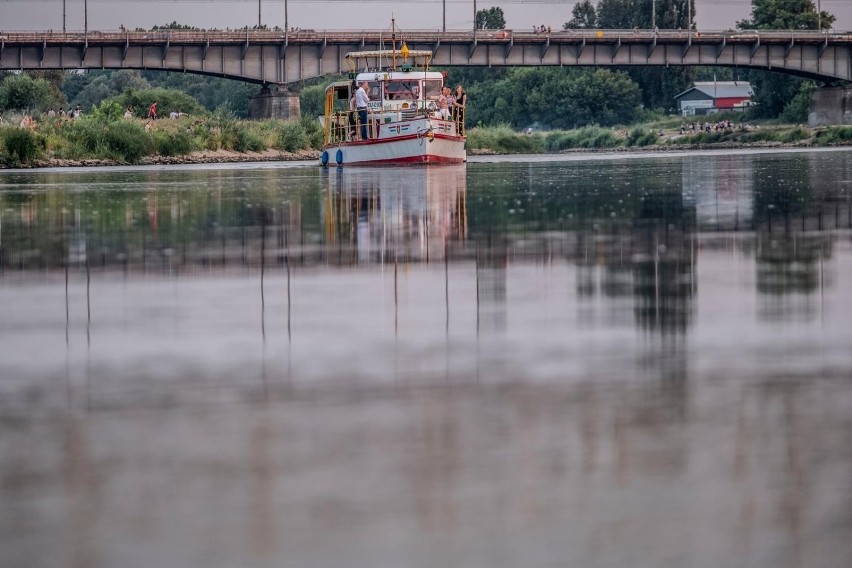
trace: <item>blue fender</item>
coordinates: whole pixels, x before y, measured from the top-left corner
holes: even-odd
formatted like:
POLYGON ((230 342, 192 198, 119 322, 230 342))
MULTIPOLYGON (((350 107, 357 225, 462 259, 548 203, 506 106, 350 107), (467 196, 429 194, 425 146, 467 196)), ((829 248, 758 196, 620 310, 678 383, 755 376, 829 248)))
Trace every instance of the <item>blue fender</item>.
POLYGON ((321 156, 321 162, 323 166, 327 166, 329 159, 329 155, 327 150, 324 150, 321 156))
POLYGON ((338 165, 342 165, 343 161, 343 153, 341 149, 338 149, 336 153, 336 161, 338 165))

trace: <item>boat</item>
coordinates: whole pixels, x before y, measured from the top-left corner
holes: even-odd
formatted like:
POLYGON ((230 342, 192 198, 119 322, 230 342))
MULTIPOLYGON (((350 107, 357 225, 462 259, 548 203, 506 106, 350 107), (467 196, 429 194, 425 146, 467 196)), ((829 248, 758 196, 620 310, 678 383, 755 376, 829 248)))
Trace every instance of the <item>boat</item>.
POLYGON ((444 86, 444 73, 428 69, 433 53, 427 50, 409 50, 403 41, 401 48, 366 51, 349 52, 344 57, 351 67, 350 80, 334 82, 326 88, 323 123, 324 141, 321 164, 338 166, 392 164, 458 164, 466 161, 464 117, 464 107, 454 107, 449 117, 440 117, 438 110, 438 99, 444 86), (365 124, 360 123, 359 114, 352 103, 356 89, 365 82, 369 85, 369 100, 365 124))

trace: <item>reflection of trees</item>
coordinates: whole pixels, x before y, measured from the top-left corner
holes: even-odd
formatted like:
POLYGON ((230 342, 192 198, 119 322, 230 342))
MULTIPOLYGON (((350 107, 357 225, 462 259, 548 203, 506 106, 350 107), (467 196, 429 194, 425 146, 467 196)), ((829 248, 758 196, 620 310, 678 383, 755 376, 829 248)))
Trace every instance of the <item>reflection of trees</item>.
POLYGON ((814 297, 823 281, 823 260, 831 257, 834 239, 826 230, 840 228, 848 228, 851 211, 848 199, 840 199, 833 193, 838 186, 835 169, 825 167, 823 155, 805 155, 778 162, 769 159, 754 169, 754 224, 757 235, 756 254, 756 287, 760 295, 759 314, 762 318, 772 320, 794 317, 810 319, 817 313, 814 297))
POLYGON ((282 181, 282 171, 264 169, 246 180, 226 170, 199 175, 193 171, 152 171, 96 176, 97 185, 82 184, 84 191, 69 190, 68 177, 53 181, 48 173, 44 179, 49 191, 4 193, 0 199, 0 270, 41 270, 87 263, 94 267, 149 271, 224 269, 261 265, 261 253, 268 264, 350 263, 367 251, 367 261, 378 261, 382 250, 398 259, 419 261, 442 255, 447 242, 465 238, 466 224, 464 168, 450 168, 413 176, 388 169, 332 174, 316 171, 293 187, 282 181), (402 183, 406 178, 418 181, 415 185, 402 183))

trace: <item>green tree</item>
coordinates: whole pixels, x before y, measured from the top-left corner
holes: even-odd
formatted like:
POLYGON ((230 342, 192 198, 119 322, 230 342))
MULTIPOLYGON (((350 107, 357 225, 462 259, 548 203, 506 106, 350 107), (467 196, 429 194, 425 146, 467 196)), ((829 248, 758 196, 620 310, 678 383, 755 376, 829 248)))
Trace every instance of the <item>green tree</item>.
POLYGON ((469 86, 470 123, 489 125, 507 124, 517 128, 537 124, 543 127, 558 128, 571 128, 593 124, 608 126, 633 122, 639 116, 641 100, 638 87, 623 73, 600 69, 595 70, 566 68, 516 68, 508 71, 505 77, 495 82, 483 82, 469 86))
POLYGON ((477 11, 475 21, 477 29, 505 29, 505 17, 502 9, 498 7, 493 7, 477 11))
POLYGON ((590 0, 583 0, 576 4, 572 10, 572 19, 563 25, 563 29, 592 29, 598 27, 598 20, 596 11, 594 6, 590 0))
POLYGON ((600 0, 597 7, 597 11, 598 27, 606 29, 630 29, 637 25, 635 17, 635 4, 634 0, 600 0))
POLYGON ((54 106, 59 106, 62 102, 52 85, 45 78, 35 78, 25 73, 7 75, 0 85, 0 108, 35 112, 54 106))
POLYGON ((149 84, 141 75, 139 71, 131 70, 120 70, 109 72, 98 72, 92 77, 90 82, 83 87, 71 101, 72 106, 78 105, 87 110, 99 105, 103 101, 109 98, 117 96, 129 90, 143 90, 151 88, 149 84))
POLYGON ((813 0, 752 0, 751 20, 742 20, 737 23, 737 27, 741 29, 773 29, 812 30, 817 29, 821 25, 822 29, 830 29, 836 19, 834 15, 824 11, 818 14, 813 0))
POLYGON ((171 111, 186 113, 192 115, 201 115, 206 114, 206 109, 195 99, 185 92, 173 89, 156 88, 136 91, 131 90, 114 97, 105 100, 102 105, 115 102, 122 108, 132 107, 135 115, 144 117, 152 103, 156 102, 158 115, 167 116, 171 111))
MULTIPOLYGON (((826 12, 818 15, 812 0, 752 0, 752 19, 739 21, 736 26, 741 29, 817 29, 820 23, 824 29, 830 28, 835 20, 834 16, 826 12)), ((808 81, 782 74, 756 70, 750 72, 749 79, 755 91, 754 101, 756 105, 751 112, 753 116, 767 118, 779 116, 793 101, 795 97, 805 89, 808 81)), ((799 98, 799 105, 804 96, 799 98)))

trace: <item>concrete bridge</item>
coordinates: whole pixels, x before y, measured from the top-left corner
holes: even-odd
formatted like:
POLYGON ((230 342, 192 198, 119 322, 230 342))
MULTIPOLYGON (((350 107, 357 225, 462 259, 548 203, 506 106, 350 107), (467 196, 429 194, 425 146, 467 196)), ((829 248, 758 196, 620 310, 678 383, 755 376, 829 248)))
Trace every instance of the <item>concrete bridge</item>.
MULTIPOLYGON (((816 31, 741 31, 705 32, 670 30, 562 30, 547 34, 506 30, 481 30, 473 31, 409 31, 397 33, 397 39, 404 39, 410 49, 432 49, 434 66, 556 66, 709 65, 773 70, 827 82, 852 80, 852 33, 824 33, 816 31)), ((344 56, 346 52, 390 47, 389 33, 376 31, 270 31, 264 30, 218 31, 165 30, 161 31, 90 31, 86 33, 28 32, 0 32, 0 70, 75 69, 153 69, 197 73, 231 78, 261 84, 286 84, 323 75, 348 71, 344 56)))

